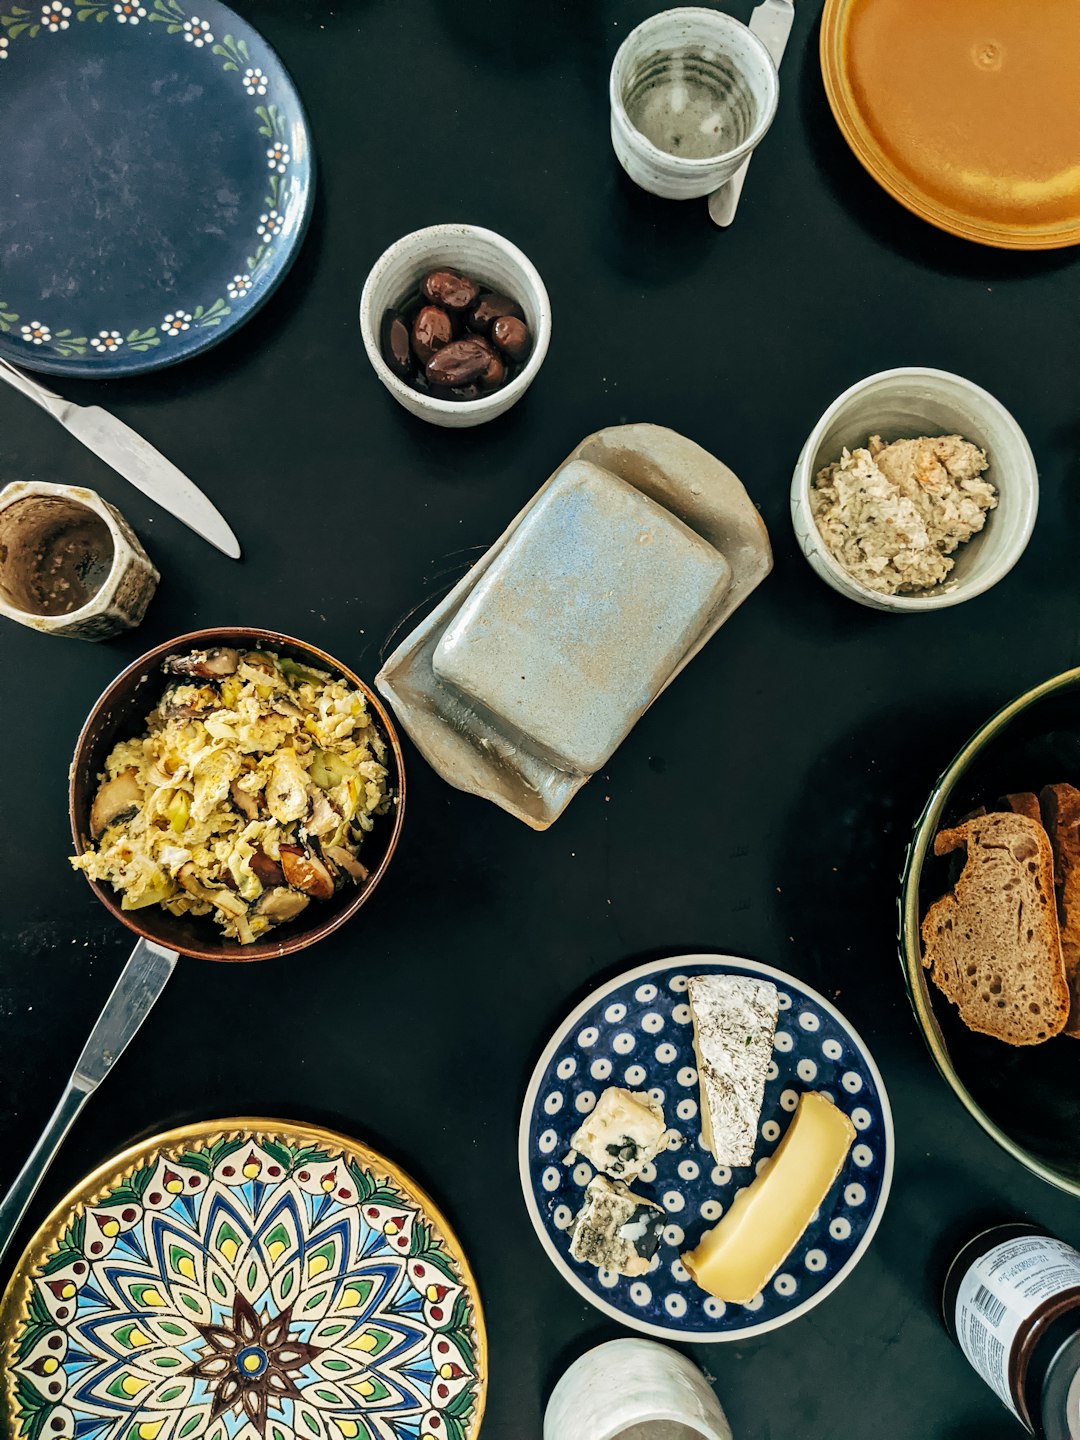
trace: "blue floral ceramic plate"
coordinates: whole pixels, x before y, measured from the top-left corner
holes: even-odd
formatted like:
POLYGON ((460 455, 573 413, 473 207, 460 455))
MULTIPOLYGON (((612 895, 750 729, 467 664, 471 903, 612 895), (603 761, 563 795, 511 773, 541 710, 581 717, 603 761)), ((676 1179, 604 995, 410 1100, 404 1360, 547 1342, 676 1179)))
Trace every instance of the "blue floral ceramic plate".
POLYGON ((487 1385, 486 1338, 476 1285, 456 1239, 430 1199, 401 1171, 370 1149, 327 1130, 285 1122, 239 1119, 188 1126, 142 1143, 93 1173, 55 1209, 21 1258, 0 1305, 0 1433, 8 1440, 371 1440, 474 1440, 480 1428, 487 1385))
POLYGON ((564 1278, 599 1310, 633 1329, 667 1340, 694 1342, 736 1341, 779 1327, 816 1306, 846 1278, 870 1244, 886 1205, 894 1162, 893 1120, 881 1076, 860 1037, 826 999, 790 975, 752 961, 719 955, 685 955, 639 967, 609 982, 580 1004, 557 1031, 535 1069, 525 1100, 519 1138, 520 1173, 528 1210, 541 1241, 564 1278), (823 1091, 852 1118, 858 1134, 842 1173, 814 1220, 763 1293, 747 1306, 727 1305, 696 1287, 679 1258, 720 1218, 786 1129, 802 1091, 823 1091), (588 1163, 562 1164, 577 1126, 609 1084, 649 1091, 664 1107, 668 1125, 681 1135, 681 1143, 647 1166, 632 1188, 664 1206, 669 1220, 650 1273, 636 1281, 571 1260, 569 1231, 593 1172, 588 1163), (693 1028, 685 993, 689 974, 759 975, 777 984, 781 1008, 753 1166, 733 1170, 716 1166, 700 1139, 693 1028))
POLYGON ((19 365, 58 374, 116 376, 160 368, 205 350, 248 319, 281 281, 302 242, 313 198, 313 160, 308 125, 292 82, 266 41, 219 0, 119 0, 0 0, 0 276, 0 355, 19 365))

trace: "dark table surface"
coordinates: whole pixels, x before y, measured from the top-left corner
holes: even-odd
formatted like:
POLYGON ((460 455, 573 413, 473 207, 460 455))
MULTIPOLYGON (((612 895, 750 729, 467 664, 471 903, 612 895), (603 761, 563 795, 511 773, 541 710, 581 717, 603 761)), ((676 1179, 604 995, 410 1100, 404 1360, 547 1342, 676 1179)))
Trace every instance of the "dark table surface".
POLYGON ((624 420, 652 420, 683 432, 732 465, 761 509, 775 545, 776 571, 638 725, 607 767, 545 835, 442 783, 407 744, 411 801, 400 849, 378 894, 352 925, 299 960, 230 967, 185 960, 142 1031, 77 1124, 32 1208, 36 1222, 82 1174, 134 1139, 191 1120, 247 1113, 321 1121, 369 1141, 403 1163, 444 1204, 477 1270, 492 1340, 487 1437, 538 1440, 547 1392, 578 1353, 620 1333, 561 1281, 535 1239, 518 1190, 516 1132, 526 1078, 556 1022, 594 984, 646 958, 696 949, 744 954, 790 970, 836 999, 876 1053, 896 1110, 897 1168, 891 1201, 873 1247, 841 1289, 805 1318, 752 1343, 697 1348, 740 1439, 1006 1440, 1021 1433, 947 1339, 935 1309, 944 1254, 992 1210, 1022 1214, 1080 1243, 1080 1208, 999 1152, 938 1078, 912 1021, 895 952, 895 895, 903 845, 933 779, 972 729, 1005 699, 1080 659, 1075 532, 1080 512, 1080 281, 1073 252, 1029 256, 985 251, 931 230, 878 191, 846 150, 826 106, 817 61, 818 0, 799 0, 777 121, 755 160, 736 225, 715 233, 700 203, 662 203, 625 182, 608 146, 607 70, 619 40, 651 10, 649 0, 243 0, 237 6, 277 47, 308 105, 321 169, 315 221, 298 263, 279 293, 239 336, 199 360, 142 380, 61 388, 114 409, 202 484, 231 520, 245 549, 242 564, 224 559, 139 495, 14 392, 0 392, 0 482, 31 477, 90 485, 124 510, 164 573, 159 592, 138 632, 96 647, 3 626, 0 722, 0 1079, 4 1184, 32 1145, 131 944, 67 864, 66 769, 82 717, 116 671, 152 644, 199 625, 248 623, 287 630, 335 653, 370 680, 409 616, 446 591, 585 433, 624 420), (1039 458, 1043 505, 1028 553, 989 595, 928 617, 892 617, 860 608, 824 587, 801 558, 789 525, 787 484, 804 437, 833 396, 863 375, 897 364, 937 365, 979 381, 1013 409, 1039 458), (555 314, 551 352, 533 391, 507 418, 471 432, 441 432, 409 417, 377 384, 360 345, 355 308, 365 273, 386 244, 415 227, 449 219, 487 224, 520 243, 546 278, 555 314))

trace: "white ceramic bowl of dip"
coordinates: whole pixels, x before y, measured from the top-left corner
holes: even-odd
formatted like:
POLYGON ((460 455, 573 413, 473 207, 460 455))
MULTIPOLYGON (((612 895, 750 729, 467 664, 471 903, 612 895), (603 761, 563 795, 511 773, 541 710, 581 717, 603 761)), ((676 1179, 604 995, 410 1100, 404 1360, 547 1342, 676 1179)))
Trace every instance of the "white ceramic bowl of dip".
POLYGON ((1013 568, 1030 540, 1038 509, 1038 475, 1033 453, 1016 419, 994 396, 964 377, 931 368, 898 368, 877 373, 851 386, 830 405, 810 434, 796 464, 791 487, 791 514, 796 537, 810 565, 833 589, 867 607, 892 612, 924 612, 959 604, 987 591, 1013 568), (982 530, 953 552, 954 567, 944 582, 922 593, 890 596, 872 590, 853 578, 828 550, 811 513, 810 490, 817 472, 840 458, 842 450, 865 446, 870 435, 880 435, 887 444, 895 439, 957 434, 984 449, 990 466, 983 476, 995 486, 999 497, 982 530))
POLYGON ((374 265, 364 285, 360 303, 360 327, 368 357, 379 379, 405 409, 430 423, 449 428, 466 428, 490 421, 510 409, 532 384, 546 356, 552 328, 549 297, 538 271, 519 248, 496 232, 466 224, 439 224, 410 233, 391 245, 374 265), (391 370, 383 357, 380 344, 382 323, 387 310, 400 308, 428 271, 442 266, 467 275, 488 289, 507 295, 521 306, 532 338, 532 348, 521 371, 504 387, 470 401, 448 400, 414 389, 391 370))

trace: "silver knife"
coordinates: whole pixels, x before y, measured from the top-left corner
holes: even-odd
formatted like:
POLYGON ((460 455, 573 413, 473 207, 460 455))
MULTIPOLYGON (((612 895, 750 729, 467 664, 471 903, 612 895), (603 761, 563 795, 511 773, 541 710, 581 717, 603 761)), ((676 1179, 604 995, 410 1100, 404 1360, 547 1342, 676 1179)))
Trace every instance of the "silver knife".
POLYGON ((81 407, 49 391, 4 359, 0 358, 0 378, 40 405, 82 443, 131 484, 230 558, 239 559, 241 551, 234 533, 219 511, 194 483, 130 427, 100 407, 81 407))
MULTIPOLYGON (((794 19, 794 8, 792 0, 765 0, 752 11, 749 27, 764 43, 778 70, 782 60, 794 19)), ((710 195, 708 204, 710 217, 717 226, 726 227, 732 223, 738 206, 751 156, 729 180, 710 195)))
POLYGON ((91 1093, 97 1088, 138 1030, 166 985, 179 955, 141 938, 134 948, 94 1028, 62 1096, 35 1147, 0 1206, 0 1261, 55 1155, 91 1093))

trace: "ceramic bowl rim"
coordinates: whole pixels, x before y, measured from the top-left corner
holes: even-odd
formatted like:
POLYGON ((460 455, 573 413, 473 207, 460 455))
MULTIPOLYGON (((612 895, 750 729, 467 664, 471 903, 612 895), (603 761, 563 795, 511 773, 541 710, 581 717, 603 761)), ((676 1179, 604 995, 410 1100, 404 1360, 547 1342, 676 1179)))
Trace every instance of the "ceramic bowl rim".
POLYGON ((518 1173, 526 1208, 534 1230, 559 1276, 601 1313, 629 1329, 669 1343, 715 1344, 746 1341, 780 1328, 817 1307, 849 1277, 870 1246, 887 1208, 894 1171, 896 1146, 895 1127, 887 1089, 871 1050, 848 1018, 808 982, 781 969, 744 957, 719 953, 688 953, 668 956, 624 970, 595 987, 557 1023, 533 1069, 523 1100, 518 1129, 518 1173), (787 1312, 736 1331, 713 1333, 680 1330, 676 1325, 662 1326, 640 1319, 607 1302, 588 1287, 555 1246, 539 1214, 530 1172, 529 1133, 542 1081, 555 1054, 579 1020, 607 995, 638 979, 654 978, 658 972, 685 968, 695 962, 737 965, 782 986, 792 985, 812 999, 849 1034, 876 1085, 886 1143, 880 1193, 863 1235, 840 1269, 819 1291, 787 1312))
POLYGON ((76 786, 86 764, 85 751, 94 734, 96 723, 111 701, 137 672, 154 666, 171 653, 249 638, 256 645, 268 643, 292 647, 304 652, 360 690, 378 722, 393 756, 397 801, 383 859, 366 884, 340 910, 308 928, 286 932, 281 940, 261 940, 249 946, 232 945, 227 951, 206 946, 180 945, 160 938, 135 918, 143 911, 122 911, 118 895, 102 882, 83 876, 105 908, 138 937, 191 958, 224 963, 250 963, 295 953, 329 936, 357 913, 381 881, 396 850, 404 818, 406 787, 404 759, 399 737, 383 702, 352 670, 320 648, 280 631, 247 626, 219 626, 196 630, 168 639, 134 660, 115 676, 92 706, 80 730, 69 769, 68 799, 69 821, 76 854, 85 853, 76 806, 76 786))
POLYGON ((923 867, 947 803, 956 785, 989 742, 997 738, 1018 716, 1049 695, 1080 686, 1080 666, 1060 673, 1033 687, 999 708, 964 744, 939 776, 915 825, 913 836, 907 847, 898 897, 898 951, 908 997, 919 1029, 938 1070, 969 1113, 998 1145, 1035 1175, 1064 1192, 1080 1197, 1080 1177, 1072 1180, 1058 1172, 1008 1135, 980 1106, 957 1074, 934 1009, 927 976, 922 963, 919 891, 923 867))
MULTIPOLYGON (((107 526, 112 544, 112 557, 108 573, 85 603, 74 610, 54 616, 12 605, 0 593, 0 611, 21 623, 27 623, 17 617, 26 617, 31 621, 55 621, 57 625, 48 627, 52 633, 65 629, 97 614, 96 608, 103 593, 108 592, 120 577, 121 568, 127 565, 129 558, 124 552, 135 549, 120 530, 115 510, 101 495, 87 487, 37 480, 11 481, 0 490, 0 513, 26 501, 56 499, 65 500, 99 516, 107 526)), ((142 556, 157 575, 156 567, 143 550, 142 556)))
POLYGON ((380 380, 406 406, 419 405, 433 415, 466 415, 475 420, 492 412, 491 419, 517 402, 534 380, 547 354, 551 332, 551 312, 550 299, 541 275, 533 263, 516 244, 492 229, 463 222, 443 222, 418 229, 400 237, 384 250, 370 270, 363 286, 359 306, 359 323, 367 357, 380 380), (475 236, 490 243, 523 272, 537 308, 539 323, 532 350, 523 368, 509 383, 496 390, 468 401, 444 400, 415 389, 396 376, 383 358, 379 344, 379 321, 370 313, 376 286, 408 242, 422 240, 433 243, 458 239, 464 234, 475 236))
POLYGON ((776 64, 763 41, 748 25, 729 14, 702 6, 675 6, 648 16, 630 31, 616 51, 609 74, 609 102, 612 113, 631 131, 640 150, 651 162, 666 167, 675 163, 686 176, 704 173, 720 164, 741 160, 759 145, 770 128, 778 110, 780 83, 776 64), (683 13, 704 17, 717 24, 719 29, 743 31, 766 64, 766 70, 769 75, 769 95, 757 124, 743 143, 719 156, 705 157, 677 157, 663 150, 642 133, 629 118, 622 96, 616 85, 616 71, 627 47, 642 31, 660 19, 683 13))
MULTIPOLYGON (((852 577, 821 541, 814 556, 838 583, 836 588, 848 598, 881 611, 919 613, 947 608, 975 598, 993 587, 1013 569, 1027 548, 1037 519, 1039 499, 1038 467, 1025 433, 1009 409, 990 392, 962 375, 933 367, 901 366, 879 371, 853 383, 827 407, 807 437, 796 463, 792 484, 792 508, 799 504, 818 538, 822 538, 810 510, 810 492, 815 453, 829 425, 848 402, 875 383, 885 380, 924 379, 962 388, 993 410, 1011 432, 1024 459, 1023 471, 1015 476, 1018 493, 1022 487, 1022 510, 1002 557, 986 574, 967 581, 957 581, 953 590, 936 589, 922 595, 885 595, 874 591, 852 577)), ((996 517, 991 513, 986 524, 993 524, 996 517)), ((801 550, 807 550, 797 533, 801 550)))

